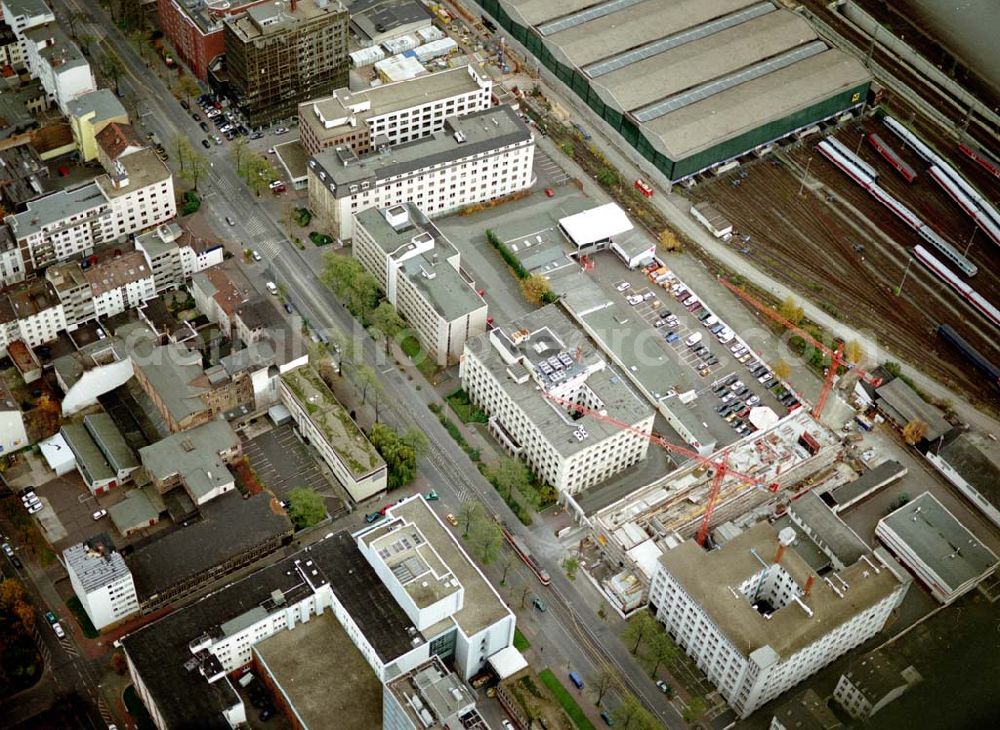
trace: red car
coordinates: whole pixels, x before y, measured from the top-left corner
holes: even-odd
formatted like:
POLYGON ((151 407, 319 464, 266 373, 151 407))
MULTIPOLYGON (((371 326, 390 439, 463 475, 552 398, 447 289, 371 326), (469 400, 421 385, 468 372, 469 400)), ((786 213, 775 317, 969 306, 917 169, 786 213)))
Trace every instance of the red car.
POLYGON ((383 516, 385 515, 388 510, 394 506, 395 506, 395 503, 391 503, 382 507, 379 511, 379 513, 383 516))
POLYGON ((544 192, 546 196, 550 198, 555 196, 554 189, 550 188, 546 188, 544 192))

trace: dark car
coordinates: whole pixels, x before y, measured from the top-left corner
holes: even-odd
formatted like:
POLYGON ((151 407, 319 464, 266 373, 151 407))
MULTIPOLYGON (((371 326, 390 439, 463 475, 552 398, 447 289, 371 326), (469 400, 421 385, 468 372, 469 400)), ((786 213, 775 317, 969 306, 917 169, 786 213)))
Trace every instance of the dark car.
POLYGON ((188 110, 190 109, 189 103, 185 100, 180 100, 180 104, 183 109, 188 110))
POLYGON ((192 112, 191 116, 194 121, 199 122, 201 121, 201 116, 196 112, 192 112))
POLYGON ((10 561, 15 568, 19 570, 23 568, 23 564, 16 555, 10 557, 10 561))
POLYGON ((201 143, 204 148, 208 149, 212 148, 210 142, 206 139, 202 139, 201 143))
POLYGON ((258 716, 261 721, 266 721, 273 716, 275 711, 273 706, 266 706, 261 709, 258 716))
POLYGON ((384 513, 376 511, 377 512, 368 513, 365 517, 365 521, 369 524, 373 523, 382 517, 384 513))
POLYGON ((202 130, 207 133, 211 130, 210 129, 207 123, 207 122, 202 121, 199 125, 202 130))
POLYGON ((283 306, 284 306, 285 311, 290 314, 293 312, 293 308, 290 302, 285 302, 283 306))
POLYGON ((243 136, 247 135, 248 131, 248 130, 244 125, 240 124, 237 128, 238 135, 239 134, 243 136))

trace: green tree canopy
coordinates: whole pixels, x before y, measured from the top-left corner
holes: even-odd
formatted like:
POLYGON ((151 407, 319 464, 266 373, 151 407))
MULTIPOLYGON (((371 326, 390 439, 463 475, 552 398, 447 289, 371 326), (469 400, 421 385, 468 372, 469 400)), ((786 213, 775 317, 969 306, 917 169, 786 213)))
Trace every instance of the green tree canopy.
POLYGON ((326 516, 326 511, 323 499, 315 490, 304 487, 296 487, 289 492, 288 500, 290 504, 288 510, 289 516, 298 531, 312 526, 323 520, 326 516))
POLYGON ((388 476, 388 488, 393 489, 410 483, 416 477, 416 461, 419 444, 406 438, 407 434, 401 436, 390 427, 382 423, 375 423, 369 433, 370 440, 387 464, 388 476))

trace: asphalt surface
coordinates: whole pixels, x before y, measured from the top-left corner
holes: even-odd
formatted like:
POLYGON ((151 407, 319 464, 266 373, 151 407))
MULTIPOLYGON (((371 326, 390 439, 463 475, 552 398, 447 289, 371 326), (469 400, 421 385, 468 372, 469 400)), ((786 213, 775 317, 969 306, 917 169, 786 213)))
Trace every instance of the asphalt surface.
MULTIPOLYGON (((481 501, 490 513, 499 515, 519 532, 547 566, 553 585, 542 590, 550 607, 545 632, 549 650, 544 659, 553 666, 571 666, 586 677, 596 675, 599 662, 607 662, 618 669, 625 684, 662 722, 671 727, 685 727, 677 711, 655 687, 648 675, 632 658, 623 644, 595 614, 599 603, 584 598, 552 559, 558 545, 540 520, 533 531, 522 528, 507 507, 426 407, 434 392, 426 383, 419 392, 408 384, 392 363, 387 363, 382 349, 366 336, 356 337, 358 357, 381 373, 385 393, 382 420, 397 428, 416 427, 426 434, 429 441, 428 455, 418 463, 418 473, 441 494, 441 509, 457 512, 462 501, 481 501)), ((319 280, 312 264, 295 248, 285 242, 285 234, 238 177, 230 161, 226 144, 204 151, 212 165, 199 182, 199 191, 209 194, 205 205, 219 232, 225 230, 224 218, 231 216, 238 223, 229 229, 264 256, 265 263, 243 267, 256 291, 265 293, 263 272, 285 290, 315 330, 337 330, 352 334, 359 326, 319 280)), ((205 135, 112 23, 102 9, 74 0, 57 0, 56 9, 70 8, 97 20, 78 23, 78 33, 89 33, 99 41, 91 44, 95 58, 111 45, 124 63, 127 82, 142 92, 140 130, 157 132, 170 153, 172 140, 183 133, 197 146, 205 135)), ((507 580, 534 580, 527 568, 518 562, 511 570, 507 580)), ((172 154, 168 164, 177 172, 176 161, 172 154)))

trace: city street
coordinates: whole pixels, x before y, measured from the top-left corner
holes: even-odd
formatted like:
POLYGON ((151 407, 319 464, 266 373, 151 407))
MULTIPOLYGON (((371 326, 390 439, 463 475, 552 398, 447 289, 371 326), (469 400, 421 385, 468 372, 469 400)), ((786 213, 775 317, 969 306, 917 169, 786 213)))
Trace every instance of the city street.
MULTIPOLYGON (((356 336, 358 360, 369 364, 384 376, 383 420, 397 428, 416 427, 426 434, 430 444, 428 456, 419 462, 419 476, 441 494, 443 508, 457 513, 460 502, 473 499, 482 502, 490 513, 502 516, 536 551, 552 576, 552 587, 543 590, 549 603, 552 626, 546 625, 544 662, 554 667, 571 667, 585 676, 597 674, 598 662, 608 662, 619 671, 624 683, 669 727, 683 727, 681 717, 628 652, 613 630, 596 615, 599 604, 592 595, 585 597, 563 574, 558 563, 565 554, 543 519, 530 529, 522 528, 499 497, 426 407, 434 398, 434 391, 426 382, 418 392, 384 356, 382 348, 365 335, 356 336)), ((212 165, 198 187, 207 197, 206 205, 218 231, 228 230, 223 221, 227 215, 235 219, 234 231, 245 245, 261 252, 266 263, 247 266, 237 257, 257 292, 264 292, 264 273, 286 291, 316 331, 336 329, 351 334, 359 327, 318 278, 315 263, 286 242, 280 227, 237 176, 224 145, 206 151, 212 165)), ((183 134, 195 142, 205 137, 191 117, 183 111, 165 83, 142 60, 101 9, 73 0, 58 0, 56 9, 70 8, 97 19, 80 25, 102 41, 95 55, 102 53, 105 43, 113 46, 124 64, 129 83, 143 91, 145 112, 140 122, 140 130, 157 132, 170 152, 170 141, 183 134)), ((533 580, 526 567, 519 563, 509 572, 508 581, 533 580)), ((413 369, 414 381, 421 382, 421 376, 413 369)), ((173 154, 169 165, 177 172, 173 154)))

